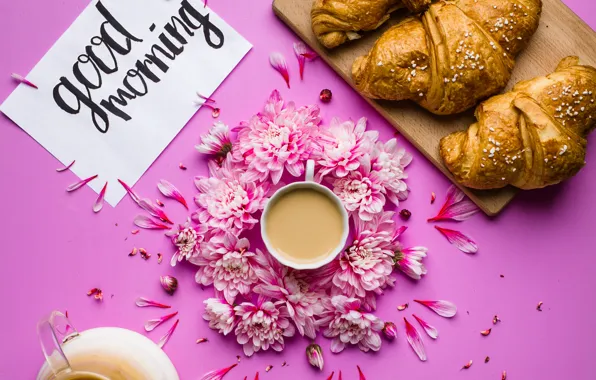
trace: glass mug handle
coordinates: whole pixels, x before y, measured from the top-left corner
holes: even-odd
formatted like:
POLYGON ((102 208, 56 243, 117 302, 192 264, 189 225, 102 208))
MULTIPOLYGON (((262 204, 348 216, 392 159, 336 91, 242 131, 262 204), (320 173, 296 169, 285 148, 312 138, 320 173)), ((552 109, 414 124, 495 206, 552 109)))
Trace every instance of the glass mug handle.
POLYGON ((306 161, 305 180, 307 182, 314 182, 314 172, 315 164, 314 160, 310 159, 306 161))
POLYGON ((50 370, 56 376, 63 373, 67 373, 71 371, 71 367, 69 362, 62 349, 62 345, 71 339, 79 335, 70 322, 67 316, 62 313, 54 310, 48 317, 43 319, 38 322, 37 331, 43 353, 50 370))

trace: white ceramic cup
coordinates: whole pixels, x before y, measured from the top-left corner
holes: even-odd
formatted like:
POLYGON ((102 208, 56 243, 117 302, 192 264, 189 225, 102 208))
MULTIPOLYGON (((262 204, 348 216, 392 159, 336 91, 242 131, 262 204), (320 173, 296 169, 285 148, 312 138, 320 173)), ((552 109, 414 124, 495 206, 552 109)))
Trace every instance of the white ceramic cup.
MULTIPOLYGON (((319 268, 329 263, 344 249, 349 232, 349 217, 341 201, 331 190, 326 187, 314 182, 314 160, 308 160, 306 165, 305 176, 305 181, 292 183, 277 190, 267 203, 261 217, 261 234, 264 242, 270 254, 278 260, 282 264, 289 267, 300 270, 315 269, 319 268), (298 189, 311 189, 322 193, 335 203, 341 215, 343 228, 342 235, 340 241, 335 249, 325 257, 318 261, 306 263, 295 262, 275 250, 270 241, 267 235, 267 218, 271 205, 274 205, 281 196, 298 189)), ((303 237, 308 240, 308 235, 303 237)), ((316 219, 316 214, 312 216, 316 219)), ((299 230, 295 233, 301 233, 299 230)))

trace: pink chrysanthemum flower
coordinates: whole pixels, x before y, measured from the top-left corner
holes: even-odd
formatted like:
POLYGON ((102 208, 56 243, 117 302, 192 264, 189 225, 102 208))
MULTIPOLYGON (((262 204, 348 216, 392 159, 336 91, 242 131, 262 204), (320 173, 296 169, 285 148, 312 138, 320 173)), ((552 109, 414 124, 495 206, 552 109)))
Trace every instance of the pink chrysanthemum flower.
POLYGON ((195 184, 200 193, 195 197, 195 201, 199 208, 193 215, 193 219, 201 224, 205 224, 214 229, 220 229, 238 234, 244 229, 250 229, 259 221, 252 215, 264 208, 267 199, 266 195, 269 191, 270 185, 266 183, 247 182, 240 179, 242 172, 232 164, 231 160, 225 160, 220 169, 215 165, 209 165, 210 177, 195 177, 195 184))
POLYGON ((183 260, 189 260, 199 255, 204 241, 204 235, 208 230, 206 225, 200 225, 196 227, 192 226, 189 218, 184 225, 179 225, 175 228, 167 232, 166 235, 171 237, 173 243, 177 248, 177 250, 172 257, 171 262, 171 266, 175 266, 179 262, 183 260))
POLYGON ((243 345, 243 349, 246 356, 252 356, 254 352, 263 351, 267 350, 271 347, 276 351, 282 351, 284 347, 284 337, 292 337, 295 333, 295 328, 290 322, 288 311, 285 306, 276 306, 272 301, 264 301, 263 297, 260 297, 256 304, 248 302, 242 303, 234 308, 238 321, 235 331, 238 343, 243 345))
POLYGON ((254 292, 273 299, 285 302, 289 315, 295 323, 298 331, 302 336, 306 336, 312 339, 316 338, 317 327, 315 319, 323 310, 320 299, 326 297, 326 295, 314 292, 308 282, 301 273, 282 265, 268 254, 267 263, 256 270, 258 278, 264 283, 255 286, 254 292))
POLYGON ((260 266, 258 258, 264 256, 258 249, 256 254, 249 251, 250 245, 248 239, 244 238, 240 239, 232 233, 224 232, 212 236, 204 246, 200 256, 193 257, 190 262, 199 266, 195 278, 197 283, 207 286, 213 284, 216 290, 222 292, 227 302, 233 304, 238 294, 244 295, 249 294, 253 286, 259 279, 254 269, 260 266))
POLYGON ((426 274, 427 270, 422 262, 423 258, 427 256, 428 248, 419 246, 407 248, 403 248, 398 244, 396 248, 394 259, 395 264, 403 273, 416 280, 420 280, 422 276, 426 274))
POLYGON ((310 155, 314 148, 313 139, 318 130, 317 126, 320 122, 318 106, 312 106, 296 108, 293 102, 289 102, 284 109, 284 102, 278 91, 274 89, 262 112, 252 117, 248 122, 244 122, 233 130, 238 131, 238 151, 233 153, 235 160, 244 162, 249 166, 241 179, 246 182, 265 181, 270 177, 272 184, 278 184, 285 169, 296 178, 304 173, 304 162, 310 155))
MULTIPOLYGON (((348 297, 354 297, 364 300, 364 306, 374 310, 376 306, 375 294, 382 294, 383 289, 389 286, 393 286, 395 281, 391 276, 393 269, 393 258, 396 241, 403 229, 397 229, 393 220, 394 212, 384 212, 374 216, 371 221, 363 221, 356 217, 353 218, 355 228, 354 241, 345 251, 340 254, 339 259, 332 262, 320 270, 321 277, 323 277, 332 283, 331 291, 332 295, 342 294, 348 297)), ((315 280, 315 285, 320 286, 326 285, 324 280, 315 280)))
POLYGON ((333 338, 331 344, 331 352, 338 353, 344 350, 346 344, 358 345, 361 351, 368 352, 369 350, 378 351, 382 343, 379 333, 383 330, 384 322, 372 314, 364 312, 361 308, 361 301, 354 298, 349 298, 343 295, 336 295, 329 301, 325 303, 325 311, 322 318, 319 320, 319 324, 327 327, 323 331, 323 335, 328 338, 333 338))
POLYGON ((333 118, 328 128, 319 128, 320 133, 317 139, 317 144, 320 148, 320 152, 317 155, 317 164, 321 167, 314 178, 320 182, 324 176, 331 174, 339 178, 347 176, 350 172, 358 169, 361 164, 360 160, 366 153, 371 151, 378 137, 378 132, 374 131, 365 131, 367 122, 366 118, 361 118, 356 124, 350 120, 342 122, 337 118, 333 118))
POLYGON ((383 207, 385 203, 384 189, 381 185, 381 181, 376 172, 371 172, 371 164, 369 156, 366 155, 360 158, 360 165, 356 170, 352 171, 344 177, 331 180, 333 191, 341 200, 348 212, 357 214, 359 218, 366 221, 371 220, 373 216, 383 211, 383 207))
POLYGON ((403 149, 397 147, 397 140, 394 138, 385 143, 377 142, 371 156, 372 170, 377 175, 381 185, 384 189, 388 199, 396 205, 401 201, 407 199, 408 193, 408 187, 404 180, 408 177, 405 171, 405 167, 409 165, 413 157, 403 149))
POLYGON ((232 331, 236 325, 235 313, 233 306, 229 304, 224 300, 220 298, 210 298, 204 301, 205 307, 205 312, 202 317, 209 322, 209 327, 214 330, 217 330, 220 334, 226 335, 232 331))
POLYGON ((201 136, 201 144, 194 146, 200 153, 214 155, 217 162, 220 164, 225 160, 232 151, 233 146, 229 134, 229 127, 221 121, 216 121, 207 134, 201 136))

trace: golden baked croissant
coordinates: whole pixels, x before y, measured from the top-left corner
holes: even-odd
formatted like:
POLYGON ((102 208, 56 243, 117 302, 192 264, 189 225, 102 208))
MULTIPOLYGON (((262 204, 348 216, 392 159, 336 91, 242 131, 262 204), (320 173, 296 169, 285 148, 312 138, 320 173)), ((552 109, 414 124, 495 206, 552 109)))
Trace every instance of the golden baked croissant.
POLYGON ((328 48, 333 48, 347 41, 360 38, 358 32, 374 30, 388 20, 391 12, 404 7, 416 12, 426 9, 432 0, 315 0, 311 12, 311 17, 313 32, 322 45, 328 48))
POLYGON ((391 28, 381 36, 367 55, 356 59, 352 68, 352 74, 356 87, 365 95, 372 98, 391 100, 413 100, 435 114, 452 114, 461 112, 474 106, 479 100, 498 93, 506 86, 513 68, 515 55, 521 51, 538 27, 542 6, 541 0, 454 0, 435 3, 420 17, 411 17, 391 28))
POLYGON ((440 155, 457 181, 468 187, 479 189, 500 188, 510 184, 522 189, 535 189, 558 183, 576 174, 585 165, 586 137, 595 127, 596 111, 596 69, 589 66, 580 66, 578 57, 569 57, 562 60, 555 72, 549 75, 518 83, 510 92, 496 96, 479 105, 476 110, 477 123, 472 124, 467 131, 456 132, 443 138, 440 143, 440 155))

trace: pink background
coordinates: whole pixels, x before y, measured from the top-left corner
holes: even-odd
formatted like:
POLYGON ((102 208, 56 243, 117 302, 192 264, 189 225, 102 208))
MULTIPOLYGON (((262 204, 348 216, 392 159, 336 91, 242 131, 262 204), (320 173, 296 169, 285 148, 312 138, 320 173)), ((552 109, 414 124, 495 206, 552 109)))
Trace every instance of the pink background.
MULTIPOLYGON (((455 250, 425 219, 437 213, 450 182, 403 139, 404 146, 415 155, 409 171, 412 196, 403 205, 413 212, 404 244, 429 246, 428 276, 417 284, 398 274, 397 287, 379 300, 378 317, 398 323, 400 337, 394 342, 385 344, 378 354, 365 354, 354 348, 335 356, 328 351, 328 340, 318 338, 325 352, 325 370, 321 374, 309 367, 303 354, 308 341, 297 336, 289 341, 283 354, 266 353, 243 359, 226 379, 252 378, 257 370, 263 379, 325 379, 332 370, 343 370, 344 380, 357 379, 356 364, 360 365, 368 379, 498 379, 502 370, 507 370, 510 379, 593 379, 593 361, 596 350, 594 248, 596 241, 593 224, 596 211, 596 145, 589 146, 587 167, 564 185, 522 194, 497 218, 490 219, 481 214, 455 227, 475 237, 481 250, 472 257, 455 250), (417 313, 441 331, 437 342, 425 338, 429 361, 421 363, 404 340, 402 317, 417 313), (443 319, 415 304, 401 314, 395 307, 416 298, 453 300, 459 307, 459 314, 451 320, 443 319), (459 369, 471 358, 475 363, 467 372, 459 369), (498 313, 503 322, 493 327, 490 319, 498 313), (490 337, 482 337, 478 331, 494 327, 490 337), (429 205, 430 192, 437 192, 437 203, 429 205), (537 301, 544 301, 543 313, 536 311, 537 301), (270 373, 263 372, 268 364, 275 366, 270 373), (488 354, 491 363, 482 362, 488 354)), ((90 211, 97 194, 87 187, 69 195, 63 189, 78 179, 71 172, 56 174, 59 162, 5 117, 0 117, 0 185, 2 240, 0 267, 0 289, 2 338, 0 379, 32 379, 42 362, 35 332, 36 321, 52 309, 67 310, 79 331, 99 326, 119 326, 142 332, 143 321, 163 315, 159 310, 135 308, 133 299, 142 295, 171 303, 180 313, 180 325, 165 349, 184 379, 199 379, 206 371, 233 364, 242 350, 233 339, 212 332, 202 318, 203 300, 213 294, 211 289, 202 290, 194 283, 194 271, 190 266, 168 267, 173 246, 160 233, 148 231, 132 236, 132 219, 140 211, 127 197, 115 210, 108 206, 97 216, 90 211), (171 273, 180 280, 180 289, 172 299, 161 290, 158 278, 171 273), (158 266, 155 255, 148 261, 126 255, 134 245, 165 254, 164 262, 158 266), (89 288, 102 287, 106 299, 101 304, 84 295, 89 288), (198 337, 208 337, 209 343, 195 345, 198 337)), ((304 82, 299 82, 292 44, 297 39, 272 13, 270 0, 249 1, 213 0, 209 5, 252 43, 255 47, 214 95, 222 109, 221 120, 233 126, 259 109, 273 88, 279 88, 285 98, 300 105, 318 102, 319 91, 325 87, 333 90, 333 102, 322 107, 325 123, 333 116, 369 119, 369 126, 380 131, 383 140, 393 137, 393 129, 321 61, 307 64, 304 82), (278 50, 287 57, 292 77, 292 90, 286 89, 280 76, 269 67, 268 54, 278 50)), ((9 78, 10 72, 27 73, 88 3, 80 0, 5 0, 0 3, 0 99, 5 99, 16 85, 9 78)), ((157 197, 156 181, 164 177, 177 185, 190 201, 195 193, 192 176, 206 173, 205 163, 192 146, 213 121, 209 111, 201 110, 134 187, 144 196, 157 197), (189 167, 187 171, 178 170, 179 161, 189 167)), ((589 1, 565 0, 591 27, 596 27, 596 7, 589 1)), ((187 217, 181 206, 169 200, 165 211, 178 222, 187 217)), ((164 325, 148 336, 155 341, 168 329, 164 325)))

